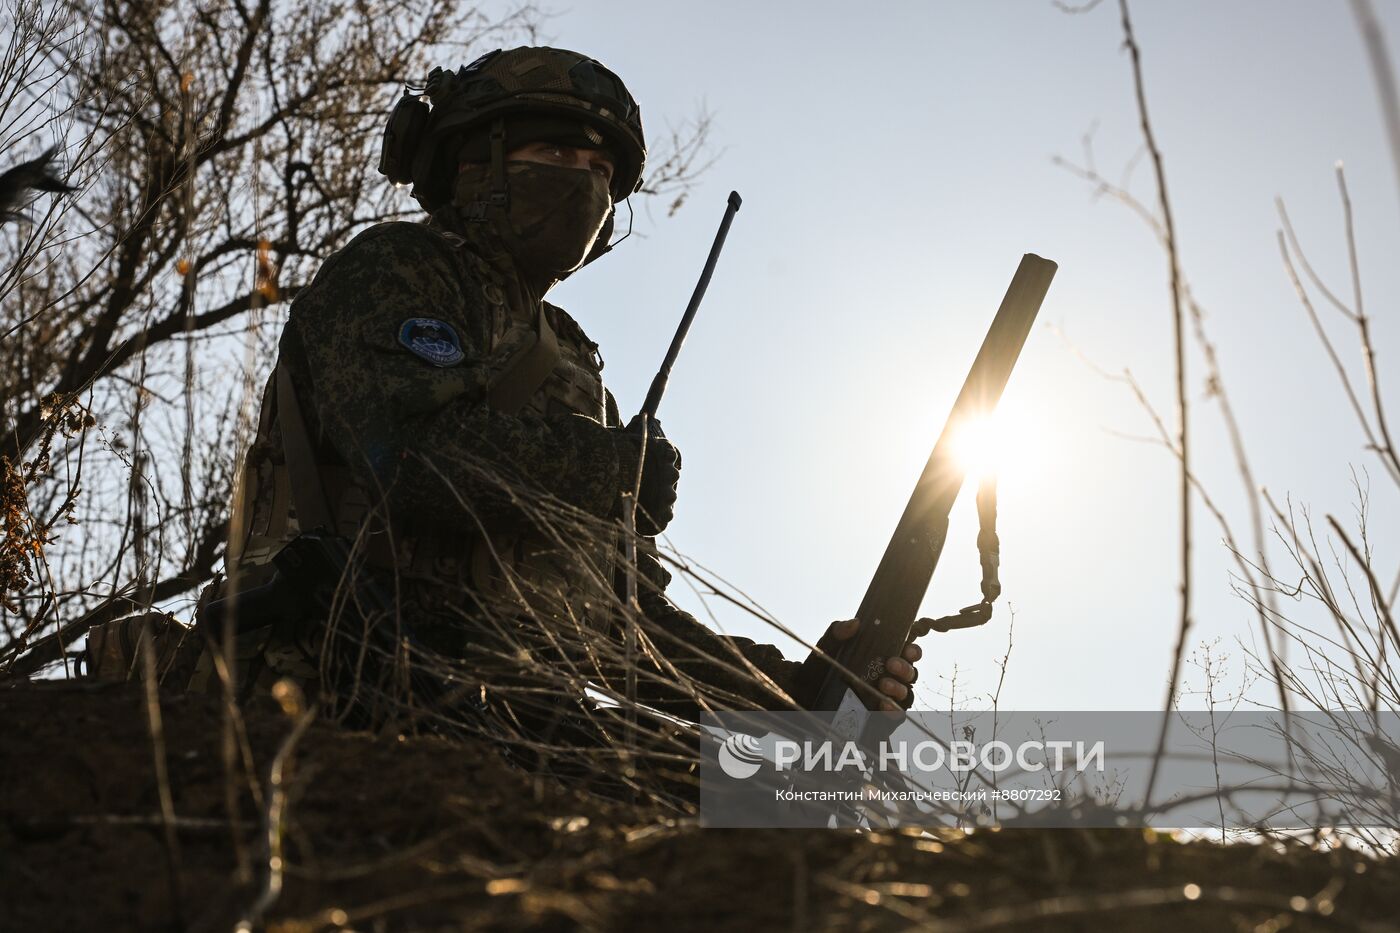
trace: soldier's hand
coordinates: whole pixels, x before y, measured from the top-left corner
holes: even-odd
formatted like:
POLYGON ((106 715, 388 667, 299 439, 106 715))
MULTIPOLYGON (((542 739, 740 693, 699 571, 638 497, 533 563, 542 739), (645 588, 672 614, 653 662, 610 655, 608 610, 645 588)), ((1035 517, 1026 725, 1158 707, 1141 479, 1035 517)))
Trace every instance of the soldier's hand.
MULTIPOLYGON (((661 534, 674 516, 681 465, 680 451, 660 432, 658 425, 654 420, 648 433, 637 514, 637 531, 646 536, 661 534)), ((619 451, 623 491, 630 491, 635 480, 638 462, 641 452, 641 435, 639 425, 635 421, 625 429, 614 429, 619 451)))
MULTIPOLYGON (((885 669, 888 675, 882 678, 877 685, 880 692, 891 699, 882 700, 881 708, 890 711, 900 708, 909 709, 913 701, 913 685, 919 676, 914 664, 922 658, 922 650, 917 644, 911 643, 904 647, 901 657, 886 658, 885 669)), ((861 623, 857 618, 832 623, 824 637, 838 642, 850 639, 858 632, 861 623)))
MULTIPOLYGON (((877 688, 887 699, 882 700, 881 708, 888 711, 911 708, 914 697, 912 687, 919 677, 915 664, 922 658, 922 649, 912 642, 904 647, 901 657, 887 658, 885 664, 886 676, 879 681, 877 688)), ((815 650, 810 654, 797 675, 798 701, 809 708, 831 662, 815 650)), ((826 654, 834 654, 839 643, 853 638, 861 626, 858 618, 833 622, 817 643, 817 649, 826 654)))

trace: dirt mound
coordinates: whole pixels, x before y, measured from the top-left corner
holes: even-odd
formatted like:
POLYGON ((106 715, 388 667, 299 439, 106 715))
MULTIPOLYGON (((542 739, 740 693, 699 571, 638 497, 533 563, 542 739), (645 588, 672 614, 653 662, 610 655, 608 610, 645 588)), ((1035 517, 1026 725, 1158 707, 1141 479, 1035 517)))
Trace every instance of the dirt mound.
MULTIPOLYGON (((513 768, 491 749, 428 738, 370 737, 316 723, 298 741, 288 769, 284 885, 264 916, 268 930, 683 930, 1088 929, 1181 930, 1188 922, 1204 930, 1394 929, 1400 865, 1342 850, 1181 842, 1135 831, 1030 831, 931 836, 825 831, 709 831, 513 768)), ((53 683, 0 689, 5 736, 0 759, 0 930, 227 930, 269 891, 264 809, 244 782, 227 780, 220 709, 204 696, 164 696, 161 707, 178 852, 172 877, 143 694, 135 687, 53 683)), ((247 709, 247 745, 264 794, 269 764, 292 730, 293 722, 270 702, 247 709)))

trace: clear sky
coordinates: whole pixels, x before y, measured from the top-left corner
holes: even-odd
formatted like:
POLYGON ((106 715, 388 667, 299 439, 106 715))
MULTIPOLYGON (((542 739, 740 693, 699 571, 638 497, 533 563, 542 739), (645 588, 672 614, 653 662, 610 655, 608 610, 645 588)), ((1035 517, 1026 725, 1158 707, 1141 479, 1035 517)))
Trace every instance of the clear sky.
MULTIPOLYGON (((1072 17, 1045 0, 872 3, 588 0, 551 18, 544 39, 598 57, 629 82, 654 138, 704 104, 713 112, 720 159, 676 218, 641 218, 639 235, 554 294, 600 342, 624 414, 637 409, 691 290, 731 187, 745 197, 720 268, 670 384, 661 419, 686 456, 672 544, 720 573, 813 640, 830 620, 852 616, 1020 256, 1029 250, 1060 262, 1060 270, 1004 401, 1009 423, 1021 427, 1001 482, 1003 584, 1016 614, 1015 645, 1001 703, 1024 709, 1155 709, 1161 702, 1178 610, 1176 466, 1164 448, 1138 441, 1152 425, 1126 388, 1099 375, 1078 354, 1111 371, 1131 369, 1164 415, 1172 416, 1171 324, 1166 261, 1143 222, 1051 162, 1055 154, 1077 159, 1092 127, 1097 166, 1116 180, 1141 147, 1130 74, 1114 2, 1072 17)), ((1274 198, 1282 195, 1321 275, 1347 291, 1346 255, 1333 164, 1344 159, 1356 207, 1361 262, 1384 370, 1400 340, 1394 312, 1400 200, 1358 31, 1345 2, 1136 2, 1151 113, 1165 157, 1187 274, 1203 307, 1261 484, 1324 513, 1353 516, 1352 466, 1372 465, 1335 379, 1282 270, 1274 198)), ((943 707, 955 663, 960 697, 971 702, 993 688, 1009 624, 1004 605, 988 628, 926 639, 920 704, 943 707)), ((1198 509, 1196 642, 1217 637, 1239 672, 1238 638, 1253 639, 1253 614, 1232 591, 1219 529, 1198 509)), ((1240 484, 1195 351, 1190 370, 1199 472, 1233 518, 1244 517, 1240 484)), ((971 496, 959 506, 925 611, 950 613, 978 595, 971 496)), ((1395 524, 1397 496, 1376 471, 1372 507, 1377 524, 1395 524)), ((716 604, 724 628, 770 641, 773 633, 716 604)), ((1379 565, 1393 574, 1397 536, 1375 527, 1379 565)), ((1129 185, 1143 199, 1155 198, 1148 166, 1139 160, 1129 185)), ((1400 8, 1382 3, 1387 36, 1400 51, 1400 8)), ((690 609, 699 604, 678 582, 672 594, 690 609)), ((1356 359, 1350 333, 1335 327, 1346 353, 1356 359)))

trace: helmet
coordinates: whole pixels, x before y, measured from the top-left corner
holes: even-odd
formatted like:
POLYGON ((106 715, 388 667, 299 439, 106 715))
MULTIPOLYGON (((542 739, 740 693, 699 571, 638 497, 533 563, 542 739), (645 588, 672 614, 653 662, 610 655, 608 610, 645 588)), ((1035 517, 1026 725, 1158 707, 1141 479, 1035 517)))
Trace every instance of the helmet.
POLYGON ((387 124, 378 170, 396 184, 413 186, 413 196, 431 213, 451 200, 452 180, 464 141, 490 139, 490 148, 481 150, 484 162, 488 153, 495 173, 504 178, 501 162, 508 138, 522 143, 521 133, 548 125, 593 143, 609 147, 616 160, 611 189, 614 204, 639 189, 647 151, 638 107, 620 79, 597 61, 572 51, 545 47, 524 47, 490 52, 454 72, 435 67, 425 85, 408 85, 387 124))

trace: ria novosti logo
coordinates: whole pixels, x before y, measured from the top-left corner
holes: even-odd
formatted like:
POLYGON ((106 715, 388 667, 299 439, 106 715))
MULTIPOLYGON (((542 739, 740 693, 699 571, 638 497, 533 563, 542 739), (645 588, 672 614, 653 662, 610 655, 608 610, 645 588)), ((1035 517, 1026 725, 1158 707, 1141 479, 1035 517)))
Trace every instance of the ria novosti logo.
POLYGON ((758 740, 750 735, 733 733, 724 741, 718 752, 718 759, 721 767, 725 774, 734 779, 745 779, 751 777, 758 772, 763 761, 762 749, 758 740))
MULTIPOLYGON (((856 742, 798 741, 779 738, 774 744, 772 763, 778 772, 839 773, 851 770, 861 774, 893 770, 916 773, 942 770, 960 774, 980 769, 994 773, 1012 770, 1029 773, 1047 770, 1062 772, 1070 768, 1076 772, 1105 770, 1106 741, 1034 740, 1015 744, 994 740, 980 746, 971 741, 900 743, 880 743, 878 750, 861 748, 856 742)), ((754 777, 766 761, 759 739, 744 733, 731 733, 722 743, 717 756, 723 772, 734 780, 754 777)))

